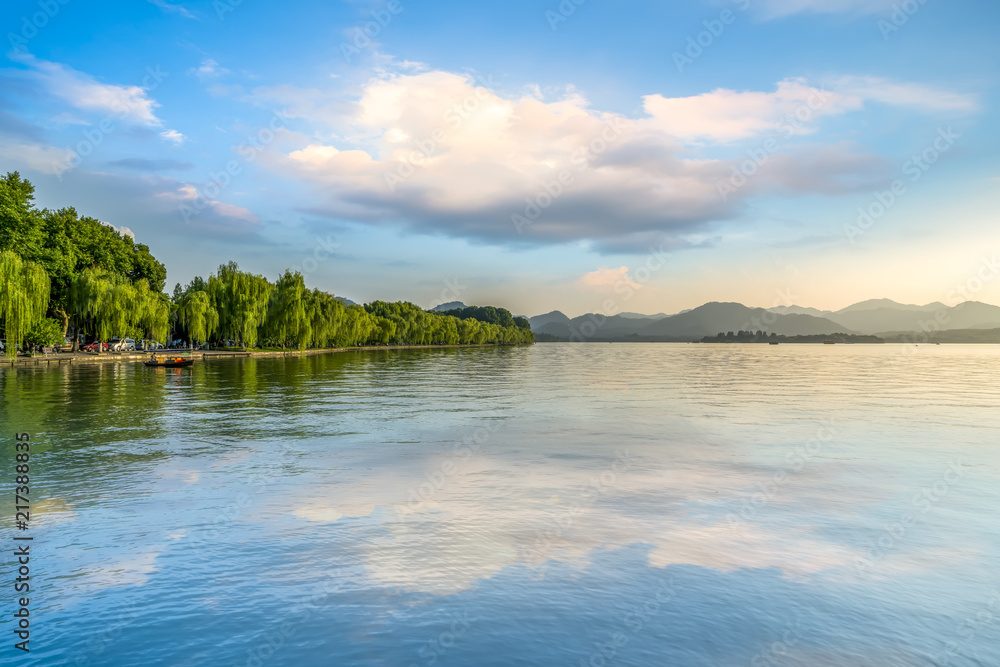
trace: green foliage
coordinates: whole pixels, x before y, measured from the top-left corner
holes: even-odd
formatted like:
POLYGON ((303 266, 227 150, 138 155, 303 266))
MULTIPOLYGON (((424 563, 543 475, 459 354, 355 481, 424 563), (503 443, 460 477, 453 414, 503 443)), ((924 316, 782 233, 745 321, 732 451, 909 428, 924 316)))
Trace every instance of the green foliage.
POLYGON ((32 329, 45 315, 49 301, 50 281, 46 272, 39 264, 24 260, 13 251, 0 251, 0 321, 3 325, 7 357, 16 356, 16 346, 21 344, 32 329))
POLYGON ((25 337, 24 341, 28 346, 41 347, 49 347, 61 344, 63 343, 62 327, 60 322, 51 318, 45 318, 35 323, 35 324, 25 337))
POLYGON ((88 269, 75 277, 71 285, 69 302, 73 313, 81 325, 88 326, 98 340, 107 341, 115 336, 124 337, 135 332, 142 332, 144 337, 165 342, 168 333, 169 319, 169 304, 163 295, 150 289, 148 282, 144 279, 134 282, 121 275, 93 269, 88 269))
POLYGON ((213 305, 207 292, 200 290, 187 293, 180 298, 177 311, 180 324, 187 329, 189 339, 197 343, 207 342, 219 326, 219 313, 213 305))
MULTIPOLYGON (((12 251, 25 260, 39 264, 49 276, 48 310, 62 320, 61 327, 65 335, 76 306, 72 303, 73 283, 85 270, 90 269, 117 275, 137 286, 145 281, 148 290, 158 293, 164 289, 166 268, 151 255, 147 246, 138 244, 112 227, 92 218, 79 216, 75 209, 41 210, 34 207, 34 189, 30 182, 23 180, 16 171, 0 179, 0 251, 12 251)), ((161 308, 169 308, 164 299, 162 307, 151 302, 142 302, 149 307, 139 318, 144 320, 143 328, 154 331, 160 336, 166 336, 166 327, 160 316, 161 308)))
POLYGON ((302 274, 285 271, 274 284, 262 276, 241 271, 235 262, 224 264, 206 280, 196 276, 186 287, 175 285, 172 302, 163 292, 167 270, 142 245, 95 219, 80 216, 75 209, 39 210, 34 206, 34 187, 13 171, 0 180, 0 318, 7 333, 9 355, 47 311, 59 317, 57 322, 62 339, 71 322, 105 342, 116 336, 167 341, 172 320, 194 342, 235 339, 246 349, 261 343, 286 348, 372 345, 491 344, 529 343, 535 340, 526 321, 499 307, 472 307, 444 314, 428 312, 411 303, 375 302, 366 306, 348 306, 327 292, 307 289, 302 274))
POLYGON ((270 296, 274 287, 265 277, 240 271, 235 261, 219 266, 218 274, 211 275, 206 286, 213 306, 219 314, 219 331, 225 337, 241 341, 244 348, 256 346, 260 327, 265 323, 270 296))
POLYGON ((51 302, 53 308, 64 309, 68 307, 67 298, 72 277, 88 267, 123 275, 134 282, 145 279, 154 291, 163 291, 166 275, 166 268, 151 255, 147 246, 138 244, 112 227, 90 217, 81 217, 73 207, 54 211, 36 209, 33 205, 33 186, 13 171, 0 180, 0 250, 13 250, 23 258, 41 264, 51 277, 51 302))
POLYGON ((389 303, 378 301, 365 305, 366 310, 375 317, 395 324, 395 332, 381 334, 390 338, 384 342, 404 345, 461 344, 520 344, 534 342, 534 337, 529 327, 523 328, 517 325, 509 312, 502 308, 488 307, 472 307, 442 313, 428 312, 411 303, 389 303), (464 317, 455 316, 456 312, 464 317))
POLYGON ((462 309, 457 309, 446 311, 444 315, 456 317, 463 320, 470 319, 474 319, 483 322, 498 325, 502 327, 512 327, 516 326, 514 319, 511 313, 506 309, 489 306, 481 307, 472 306, 462 309))
POLYGON ((299 272, 293 273, 286 270, 276 283, 270 297, 265 324, 265 339, 277 341, 281 347, 295 347, 301 350, 306 348, 312 339, 311 325, 313 319, 306 313, 306 296, 309 292, 305 287, 303 276, 299 272))

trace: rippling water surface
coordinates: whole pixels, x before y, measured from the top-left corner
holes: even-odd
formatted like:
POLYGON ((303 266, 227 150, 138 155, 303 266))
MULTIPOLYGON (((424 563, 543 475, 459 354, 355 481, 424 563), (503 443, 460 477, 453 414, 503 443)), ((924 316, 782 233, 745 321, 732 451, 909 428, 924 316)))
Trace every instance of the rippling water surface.
MULTIPOLYGON (((32 649, 26 665, 488 665, 871 665, 1000 665, 1000 455, 1000 346, 783 346, 542 344, 530 348, 410 350, 273 359, 219 360, 173 371, 118 364, 0 371, 3 479, 3 551, 11 551, 13 432, 32 433, 32 649)), ((3 655, 13 654, 5 594, 3 655)), ((16 576, 8 556, 0 564, 3 587, 16 576)))

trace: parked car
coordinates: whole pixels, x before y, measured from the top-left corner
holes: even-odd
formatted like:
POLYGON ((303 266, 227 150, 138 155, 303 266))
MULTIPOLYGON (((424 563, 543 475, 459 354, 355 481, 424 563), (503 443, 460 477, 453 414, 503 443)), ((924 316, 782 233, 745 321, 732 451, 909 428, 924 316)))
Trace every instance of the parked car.
POLYGON ((156 341, 150 340, 143 340, 141 347, 142 349, 147 351, 163 349, 164 345, 156 341))
POLYGON ((111 347, 112 351, 119 352, 132 351, 136 351, 136 343, 134 339, 128 338, 124 338, 124 339, 113 341, 111 347))
POLYGON ((103 343, 99 341, 95 341, 90 344, 84 347, 83 346, 83 351, 88 352, 107 352, 109 348, 108 343, 103 343))

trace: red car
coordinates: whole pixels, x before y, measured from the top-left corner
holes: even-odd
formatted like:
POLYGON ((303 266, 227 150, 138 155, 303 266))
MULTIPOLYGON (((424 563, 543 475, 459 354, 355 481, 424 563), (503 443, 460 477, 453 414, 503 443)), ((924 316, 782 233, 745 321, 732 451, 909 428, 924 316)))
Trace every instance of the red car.
POLYGON ((104 352, 108 351, 108 344, 96 341, 82 348, 86 352, 98 352, 98 346, 100 346, 100 351, 104 352))

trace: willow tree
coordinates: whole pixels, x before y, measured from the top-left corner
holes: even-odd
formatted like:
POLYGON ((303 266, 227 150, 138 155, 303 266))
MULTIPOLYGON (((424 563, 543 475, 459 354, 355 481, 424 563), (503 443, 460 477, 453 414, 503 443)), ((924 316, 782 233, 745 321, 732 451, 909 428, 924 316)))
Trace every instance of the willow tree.
POLYGON ((219 267, 218 273, 210 276, 208 283, 208 293, 219 315, 219 330, 225 337, 239 339, 244 348, 253 347, 257 342, 260 328, 266 320, 267 308, 273 286, 265 277, 240 271, 236 262, 230 262, 219 267))
POLYGON ((3 323, 6 341, 5 353, 9 357, 15 357, 17 349, 33 326, 43 319, 49 304, 50 278, 40 264, 24 260, 14 252, 3 250, 0 254, 0 319, 3 323))
POLYGON ((305 304, 306 315, 309 319, 311 335, 310 343, 313 347, 320 348, 328 347, 336 338, 337 332, 342 325, 344 318, 344 305, 332 295, 316 289, 306 293, 304 300, 305 304))
POLYGON ((162 341, 167 337, 169 320, 169 307, 162 295, 151 289, 145 278, 134 283, 123 276, 94 269, 87 269, 74 278, 71 288, 71 302, 74 313, 80 321, 89 320, 93 323, 94 332, 98 340, 107 341, 116 335, 124 336, 140 330, 149 338, 162 341))
POLYGON ((299 349, 305 349, 312 337, 310 320, 306 308, 306 290, 302 274, 298 272, 292 273, 286 270, 276 283, 269 301, 266 322, 266 328, 269 336, 279 341, 283 348, 290 341, 299 349))
POLYGON ((132 326, 142 331, 146 338, 158 341, 165 342, 169 332, 169 305, 164 295, 152 289, 146 278, 131 283, 134 293, 135 310, 132 319, 132 326))
POLYGON ((196 342, 206 342, 216 330, 219 324, 219 313, 213 305, 207 292, 200 290, 187 293, 179 302, 178 315, 181 325, 185 327, 191 339, 196 342))

